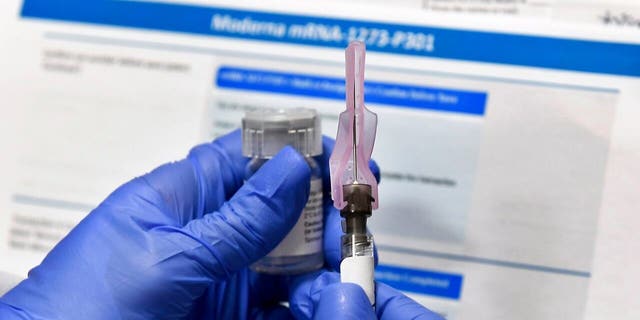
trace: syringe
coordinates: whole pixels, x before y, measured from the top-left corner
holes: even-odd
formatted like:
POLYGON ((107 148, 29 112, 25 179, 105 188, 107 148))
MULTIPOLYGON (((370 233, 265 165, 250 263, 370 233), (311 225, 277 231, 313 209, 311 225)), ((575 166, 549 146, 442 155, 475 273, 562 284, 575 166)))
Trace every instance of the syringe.
POLYGON ((374 144, 378 117, 364 106, 364 78, 365 46, 363 42, 355 41, 350 43, 346 51, 346 99, 347 109, 340 114, 338 130, 335 147, 330 159, 330 163, 332 190, 332 197, 336 208, 340 209, 343 220, 342 252, 341 273, 341 281, 355 283, 361 285, 373 306, 375 302, 373 237, 367 230, 366 221, 372 214, 372 210, 378 208, 377 182, 368 165, 374 144))

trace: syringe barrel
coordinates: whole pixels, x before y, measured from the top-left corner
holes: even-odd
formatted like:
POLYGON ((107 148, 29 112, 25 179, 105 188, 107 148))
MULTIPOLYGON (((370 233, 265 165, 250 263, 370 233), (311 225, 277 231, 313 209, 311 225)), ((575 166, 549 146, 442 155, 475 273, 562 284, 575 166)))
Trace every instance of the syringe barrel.
POLYGON ((344 228, 345 234, 341 237, 342 259, 340 267, 341 275, 341 282, 346 282, 358 284, 363 289, 369 300, 372 306, 375 306, 375 293, 374 270, 374 244, 373 237, 366 229, 366 215, 350 216, 345 220, 344 228))
POLYGON ((358 234, 349 233, 341 236, 342 246, 342 259, 348 258, 348 257, 367 256, 373 257, 374 253, 373 246, 373 237, 370 233, 358 234))

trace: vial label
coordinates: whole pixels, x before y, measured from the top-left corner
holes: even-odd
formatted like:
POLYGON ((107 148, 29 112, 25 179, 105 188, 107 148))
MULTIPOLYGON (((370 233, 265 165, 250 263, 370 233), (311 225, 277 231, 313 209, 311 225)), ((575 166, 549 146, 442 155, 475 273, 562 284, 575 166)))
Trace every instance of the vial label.
POLYGON ((323 224, 323 210, 322 203, 323 199, 322 184, 321 179, 311 179, 309 199, 301 214, 299 219, 293 228, 277 247, 268 254, 268 257, 279 257, 288 256, 307 255, 317 253, 322 251, 323 224))

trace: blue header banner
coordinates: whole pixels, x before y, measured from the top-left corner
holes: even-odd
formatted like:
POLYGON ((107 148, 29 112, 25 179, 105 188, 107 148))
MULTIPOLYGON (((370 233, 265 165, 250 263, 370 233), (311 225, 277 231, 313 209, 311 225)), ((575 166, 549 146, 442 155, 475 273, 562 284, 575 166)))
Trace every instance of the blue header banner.
POLYGON ((186 4, 107 0, 25 0, 20 14, 24 17, 57 20, 202 35, 338 48, 345 48, 350 40, 363 40, 371 51, 418 56, 577 71, 640 77, 640 44, 631 44, 475 31, 342 19, 230 9, 186 4))
POLYGON ((458 274, 438 272, 426 270, 422 270, 386 265, 377 265, 375 272, 375 277, 376 281, 382 282, 400 290, 450 299, 459 300, 461 295, 463 280, 463 276, 458 274))
MULTIPOLYGON (((287 73, 234 67, 224 66, 219 68, 215 79, 217 87, 224 88, 286 94, 345 101, 345 78, 337 78, 311 75, 287 73)), ((428 110, 459 113, 480 116, 484 115, 487 93, 419 86, 415 86, 371 81, 366 80, 365 85, 365 103, 374 103, 428 110)))

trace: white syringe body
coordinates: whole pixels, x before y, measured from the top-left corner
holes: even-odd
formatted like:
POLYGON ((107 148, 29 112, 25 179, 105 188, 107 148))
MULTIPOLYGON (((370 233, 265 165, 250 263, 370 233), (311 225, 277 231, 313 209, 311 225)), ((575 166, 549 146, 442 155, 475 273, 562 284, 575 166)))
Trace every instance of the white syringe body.
POLYGON ((340 266, 341 276, 341 282, 346 283, 353 283, 359 285, 364 291, 370 301, 371 305, 375 305, 374 259, 373 238, 370 234, 366 234, 364 239, 359 240, 353 235, 343 235, 343 258, 340 266), (344 256, 344 249, 346 249, 344 245, 345 240, 350 241, 351 252, 348 256, 344 256), (344 239, 346 237, 351 239, 344 239))

